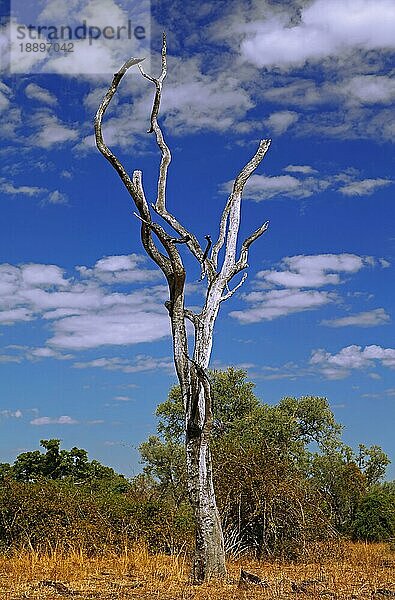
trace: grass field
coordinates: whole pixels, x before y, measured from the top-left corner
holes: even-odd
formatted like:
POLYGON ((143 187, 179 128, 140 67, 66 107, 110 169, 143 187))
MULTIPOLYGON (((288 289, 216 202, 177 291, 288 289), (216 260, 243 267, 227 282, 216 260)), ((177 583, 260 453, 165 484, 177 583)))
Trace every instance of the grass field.
POLYGON ((317 548, 306 561, 294 564, 275 562, 260 562, 246 559, 228 560, 228 579, 222 583, 212 582, 199 586, 191 585, 188 580, 189 564, 185 556, 151 555, 143 548, 126 551, 120 556, 108 554, 103 557, 90 558, 79 552, 64 553, 55 550, 51 555, 40 555, 34 552, 25 552, 9 557, 0 557, 0 600, 52 599, 65 598, 109 600, 146 599, 180 600, 220 600, 260 598, 265 600, 310 598, 355 600, 395 598, 395 552, 387 545, 344 544, 317 548), (242 588, 239 584, 241 568, 256 575, 265 583, 261 585, 249 584, 242 588))

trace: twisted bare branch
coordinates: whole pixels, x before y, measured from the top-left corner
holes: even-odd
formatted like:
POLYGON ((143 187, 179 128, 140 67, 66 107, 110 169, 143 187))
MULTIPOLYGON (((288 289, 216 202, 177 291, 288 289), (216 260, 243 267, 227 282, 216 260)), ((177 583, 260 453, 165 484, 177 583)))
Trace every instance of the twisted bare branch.
POLYGON ((247 273, 244 273, 239 283, 231 290, 228 287, 228 292, 223 296, 221 296, 220 301, 221 302, 228 300, 229 298, 233 296, 236 291, 242 286, 247 277, 247 273))
POLYGON ((130 58, 114 76, 111 84, 97 111, 94 122, 94 125, 96 144, 99 150, 107 160, 108 160, 118 173, 125 186, 132 197, 134 197, 135 191, 132 181, 122 164, 105 143, 102 134, 102 121, 107 108, 118 88, 120 82, 130 67, 134 65, 139 64, 146 59, 142 58, 130 58))
POLYGON ((221 275, 229 281, 235 262, 236 248, 240 222, 240 213, 242 193, 249 178, 260 164, 269 148, 271 140, 261 140, 257 150, 254 155, 250 160, 243 168, 235 179, 232 190, 221 217, 219 235, 218 239, 213 248, 211 258, 214 266, 217 267, 219 253, 226 242, 225 256, 221 270, 221 275))
POLYGON ((158 116, 160 108, 163 84, 167 74, 167 54, 166 37, 163 33, 162 52, 162 66, 161 75, 157 78, 152 77, 145 72, 139 63, 139 69, 143 77, 144 77, 155 85, 156 90, 150 120, 150 128, 147 133, 155 133, 156 141, 161 153, 161 162, 160 162, 156 202, 151 205, 154 211, 168 223, 181 238, 188 238, 186 244, 190 251, 201 264, 205 262, 211 279, 215 274, 209 260, 203 259, 203 251, 195 235, 189 231, 180 223, 176 217, 167 210, 166 203, 166 189, 168 169, 171 161, 171 152, 165 140, 163 132, 158 122, 158 116))
POLYGON ((234 275, 246 268, 248 268, 248 254, 249 248, 253 242, 254 242, 266 232, 269 226, 269 221, 267 221, 258 228, 247 238, 243 241, 242 245, 239 258, 235 265, 234 275))
POLYGON ((146 200, 142 183, 142 172, 137 170, 133 172, 134 198, 136 207, 138 208, 140 214, 134 213, 142 222, 141 233, 141 237, 144 248, 150 257, 161 269, 168 280, 173 271, 170 259, 161 253, 153 241, 151 233, 152 229, 152 222, 147 201, 146 200))
POLYGON ((138 64, 144 59, 130 58, 114 76, 109 89, 101 103, 95 117, 94 123, 96 144, 99 150, 115 169, 134 201, 139 213, 139 217, 142 222, 141 237, 143 245, 148 254, 161 269, 168 280, 173 280, 174 274, 183 272, 183 266, 180 255, 175 247, 171 242, 171 238, 161 226, 152 222, 148 204, 144 193, 141 171, 135 170, 131 179, 122 164, 116 156, 109 148, 104 141, 102 130, 102 122, 106 111, 123 77, 131 66, 138 64), (154 232, 168 254, 168 258, 159 251, 152 238, 152 232, 154 232))

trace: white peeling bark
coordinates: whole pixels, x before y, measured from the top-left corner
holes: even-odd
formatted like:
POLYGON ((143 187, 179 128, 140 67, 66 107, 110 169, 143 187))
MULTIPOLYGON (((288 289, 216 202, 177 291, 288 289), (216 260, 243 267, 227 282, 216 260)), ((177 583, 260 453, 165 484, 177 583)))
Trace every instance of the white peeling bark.
POLYGON ((174 363, 182 394, 185 413, 185 435, 189 497, 196 518, 196 546, 192 572, 195 582, 201 582, 213 577, 223 577, 226 573, 224 543, 220 519, 215 497, 210 449, 210 438, 213 420, 210 382, 207 374, 213 342, 214 327, 221 303, 231 297, 244 282, 246 272, 234 288, 230 290, 229 285, 233 277, 248 267, 248 254, 250 246, 267 230, 268 222, 263 224, 244 240, 237 258, 237 248, 240 223, 242 192, 248 179, 261 162, 269 147, 271 141, 262 139, 255 154, 240 172, 236 179, 220 220, 218 239, 213 246, 210 257, 211 237, 205 236, 208 242, 204 252, 197 238, 168 211, 166 205, 166 186, 168 169, 171 161, 171 154, 157 119, 159 114, 162 88, 167 71, 166 56, 166 40, 164 35, 162 50, 162 71, 158 79, 144 73, 140 64, 143 59, 129 59, 114 76, 112 83, 97 112, 95 120, 95 132, 97 147, 118 173, 135 204, 141 224, 141 241, 147 253, 163 272, 168 282, 169 299, 165 304, 169 314, 172 329, 174 363), (155 85, 155 94, 151 115, 150 133, 154 133, 158 147, 161 153, 156 202, 149 206, 145 197, 141 171, 135 171, 131 179, 120 161, 105 144, 102 133, 102 121, 107 108, 127 70, 134 64, 138 64, 141 74, 155 85), (207 286, 204 307, 199 315, 185 308, 185 285, 186 275, 182 259, 178 248, 178 244, 184 244, 200 264, 202 272, 201 282, 205 277, 207 286), (195 337, 192 358, 189 351, 186 324, 186 318, 194 324, 195 337), (152 221, 152 211, 161 218, 180 237, 171 237, 161 225, 152 221), (222 265, 218 266, 219 253, 225 245, 222 265), (165 254, 159 250, 156 240, 163 246, 165 254))

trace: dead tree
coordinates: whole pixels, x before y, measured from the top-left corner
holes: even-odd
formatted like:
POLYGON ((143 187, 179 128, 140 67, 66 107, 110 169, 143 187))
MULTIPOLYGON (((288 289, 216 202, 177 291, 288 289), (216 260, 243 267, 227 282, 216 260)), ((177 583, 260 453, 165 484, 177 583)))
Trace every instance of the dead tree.
POLYGON ((141 65, 142 59, 129 59, 114 76, 110 87, 97 112, 95 120, 95 134, 97 147, 117 172, 134 202, 141 225, 141 238, 144 249, 165 275, 169 290, 169 299, 165 304, 169 314, 173 341, 174 363, 181 390, 185 412, 185 439, 189 496, 196 519, 196 541, 193 577, 197 583, 212 577, 220 577, 226 575, 223 534, 214 492, 209 441, 213 421, 210 382, 207 372, 211 354, 214 326, 221 303, 230 298, 245 281, 249 248, 268 228, 268 222, 264 223, 242 242, 239 253, 237 247, 240 222, 242 192, 247 181, 263 159, 270 145, 270 140, 261 140, 257 151, 236 177, 220 221, 218 238, 212 246, 209 235, 203 249, 196 236, 180 223, 176 217, 168 211, 166 200, 166 183, 171 154, 158 121, 163 83, 167 73, 166 50, 166 39, 164 34, 162 49, 162 67, 160 76, 156 79, 145 73, 141 65), (121 163, 104 141, 102 133, 102 119, 123 77, 130 67, 137 63, 141 74, 155 86, 155 95, 152 108, 149 133, 154 133, 161 154, 156 201, 149 205, 145 196, 141 171, 135 170, 131 178, 121 163), (207 288, 203 307, 199 315, 185 307, 185 289, 186 273, 179 247, 183 243, 201 265, 201 281, 205 280, 207 288), (194 345, 191 353, 188 343, 186 320, 191 321, 194 327, 194 345), (157 220, 157 216, 174 231, 177 237, 171 236, 157 220), (239 282, 231 290, 229 284, 240 272, 244 272, 239 282))

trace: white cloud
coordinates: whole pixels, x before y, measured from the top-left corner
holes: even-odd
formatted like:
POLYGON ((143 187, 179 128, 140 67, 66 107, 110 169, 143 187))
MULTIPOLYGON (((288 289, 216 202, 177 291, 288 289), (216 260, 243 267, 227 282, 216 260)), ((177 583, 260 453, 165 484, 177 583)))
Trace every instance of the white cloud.
POLYGON ((298 120, 299 116, 296 112, 287 110, 286 110, 273 113, 264 121, 264 125, 272 132, 276 135, 280 135, 289 129, 289 127, 293 124, 298 120))
POLYGON ((42 187, 23 185, 16 186, 13 182, 8 181, 4 178, 0 178, 0 192, 13 196, 19 196, 17 195, 32 197, 39 196, 43 196, 41 203, 43 205, 48 203, 51 204, 66 204, 68 200, 66 194, 63 193, 57 190, 52 191, 52 192, 47 189, 42 187))
POLYGON ((0 418, 7 418, 5 419, 12 418, 19 419, 23 417, 23 412, 19 409, 13 410, 7 409, 4 409, 0 410, 0 418))
POLYGON ((69 360, 73 358, 73 356, 69 354, 63 354, 57 351, 47 347, 39 347, 35 348, 28 348, 26 352, 26 357, 30 360, 37 360, 47 358, 54 358, 58 360, 69 360))
POLYGON ((64 270, 55 265, 50 265, 36 264, 31 264, 21 265, 20 272, 23 283, 28 286, 39 287, 57 286, 66 287, 70 284, 64 277, 64 270))
POLYGON ((265 21, 258 21, 245 27, 246 36, 241 45, 241 53, 244 58, 259 67, 279 67, 285 69, 292 67, 302 66, 307 62, 318 62, 332 56, 343 56, 354 50, 366 51, 380 49, 387 50, 394 47, 395 8, 392 0, 333 0, 329 3, 325 0, 316 0, 303 8, 299 23, 292 25, 285 13, 270 17, 265 21))
POLYGON ((350 375, 353 370, 367 369, 374 367, 378 364, 391 369, 395 368, 395 349, 390 348, 386 348, 376 345, 367 346, 363 348, 357 345, 351 345, 344 348, 336 354, 331 354, 323 349, 313 350, 310 360, 310 364, 315 367, 319 368, 323 375, 330 379, 341 379, 350 375))
POLYGON ((230 312, 230 316, 235 318, 242 323, 253 323, 265 320, 272 320, 276 318, 298 312, 315 309, 334 301, 336 298, 334 294, 329 292, 310 290, 305 291, 288 289, 282 290, 272 290, 268 292, 252 292, 243 296, 244 301, 252 304, 252 307, 245 310, 239 310, 230 312))
POLYGON ((383 308, 379 308, 369 311, 362 312, 352 315, 335 319, 323 320, 320 324, 335 328, 348 326, 369 327, 390 323, 390 317, 383 308))
POLYGON ((56 145, 58 146, 64 143, 75 141, 79 136, 78 130, 61 122, 55 115, 47 111, 41 110, 33 114, 31 118, 31 124, 36 130, 30 137, 28 141, 30 145, 48 149, 56 145))
POLYGON ((70 354, 63 354, 55 350, 48 347, 30 347, 28 346, 11 344, 5 347, 8 352, 14 352, 3 356, 2 362, 17 362, 19 363, 25 360, 36 362, 42 359, 53 358, 57 360, 69 360, 74 357, 70 354))
MULTIPOLYGON (((307 2, 266 2, 253 0, 241 9, 234 3, 213 27, 213 39, 227 43, 229 50, 229 61, 220 63, 228 73, 236 72, 243 86, 254 99, 267 100, 275 105, 270 110, 300 108, 297 122, 293 124, 292 134, 305 137, 313 135, 346 139, 372 138, 393 141, 395 134, 390 105, 394 98, 395 86, 389 51, 395 44, 392 32, 395 26, 395 9, 391 0, 311 0, 307 2)), ((251 128, 257 125, 250 122, 251 128)))
MULTIPOLYGON (((281 196, 295 198, 302 198, 310 196, 319 189, 319 184, 314 180, 309 178, 303 181, 291 175, 268 176, 262 175, 252 175, 245 186, 244 193, 245 198, 258 202, 281 196)), ((227 182, 221 186, 221 191, 228 193, 232 190, 233 180, 227 182)))
MULTIPOLYGON (((166 285, 159 285, 138 289, 128 292, 113 291, 107 284, 119 284, 145 282, 157 277, 157 273, 140 267, 144 260, 137 255, 108 257, 97 262, 94 268, 79 267, 80 278, 66 278, 62 269, 55 265, 30 264, 17 266, 4 264, 0 266, 0 323, 7 324, 35 319, 40 317, 50 321, 53 334, 47 345, 54 351, 60 348, 84 349, 104 345, 120 345, 144 342, 160 339, 170 334, 168 313, 163 305, 168 293, 166 285)), ((51 356, 62 359, 66 356, 52 354, 51 356)))
POLYGON ((134 254, 129 255, 108 256, 98 260, 92 270, 85 267, 78 267, 78 269, 83 276, 93 277, 106 283, 127 283, 153 281, 161 277, 161 272, 157 269, 145 269, 140 267, 148 261, 145 256, 134 254))
POLYGON ((343 253, 339 254, 299 255, 283 258, 280 264, 280 270, 265 270, 257 273, 257 279, 265 284, 284 286, 288 288, 321 287, 325 285, 337 285, 341 283, 340 274, 345 273, 356 273, 365 266, 372 263, 371 257, 361 257, 354 254, 343 253))
POLYGON ((78 421, 67 415, 63 415, 59 417, 47 417, 49 416, 38 417, 30 421, 30 424, 35 426, 50 425, 71 425, 78 424, 78 421))
POLYGON ((283 169, 285 172, 294 173, 309 174, 313 174, 318 173, 318 171, 312 167, 308 165, 289 165, 283 169))
POLYGON ((394 182, 390 180, 381 178, 377 178, 375 179, 366 179, 350 183, 344 186, 339 188, 340 193, 344 195, 351 196, 364 196, 373 194, 376 190, 389 185, 394 182))
POLYGON ((133 362, 127 359, 117 357, 105 358, 105 357, 83 362, 77 362, 73 364, 74 367, 79 369, 92 368, 101 368, 112 371, 121 371, 127 373, 134 373, 148 371, 155 371, 161 369, 173 372, 174 368, 172 359, 167 357, 157 358, 141 354, 136 356, 133 362))
POLYGON ((389 76, 383 75, 361 75, 353 77, 347 82, 343 83, 343 92, 348 98, 350 100, 363 104, 384 104, 391 103, 395 98, 395 80, 389 76))
POLYGON ((338 300, 338 296, 333 292, 302 288, 318 288, 330 285, 338 285, 342 283, 341 275, 350 275, 356 273, 364 267, 373 266, 378 263, 371 257, 361 257, 353 254, 343 253, 341 254, 299 255, 282 258, 279 269, 265 270, 258 272, 253 282, 255 290, 243 295, 242 299, 250 305, 247 309, 232 311, 229 315, 244 323, 252 323, 264 320, 270 320, 293 313, 316 309, 338 300), (275 286, 283 289, 269 289, 275 286))
POLYGON ((32 196, 36 196, 40 194, 45 193, 46 189, 34 186, 28 186, 24 185, 20 186, 16 186, 11 182, 7 182, 4 178, 0 178, 0 191, 6 194, 13 195, 24 195, 32 197, 32 196))
MULTIPOLYGON (((221 68, 204 73, 197 58, 188 59, 169 57, 169 78, 163 96, 161 111, 164 117, 166 127, 170 129, 173 134, 182 134, 205 130, 227 131, 231 128, 237 128, 241 120, 254 105, 251 95, 240 85, 240 79, 230 75, 221 68)), ((144 100, 144 112, 146 115, 146 100, 144 100)))
POLYGON ((55 323, 55 335, 48 340, 48 344, 53 347, 80 350, 97 347, 103 345, 125 345, 158 340, 170 334, 168 315, 151 313, 143 310, 137 311, 126 308, 122 309, 119 305, 116 310, 105 311, 97 314, 91 314, 67 317, 55 323))
POLYGON ((8 355, 1 355, 0 353, 0 363, 20 363, 22 360, 22 358, 18 356, 8 355))
POLYGON ((52 204, 67 204, 68 200, 67 195, 63 193, 58 190, 55 190, 49 194, 47 201, 47 203, 52 204))
MULTIPOLYGON (((113 0, 71 0, 60 7, 61 2, 57 0, 46 0, 31 7, 28 15, 20 3, 16 3, 12 10, 15 17, 11 24, 13 48, 11 55, 13 72, 30 73, 57 73, 71 75, 102 77, 115 72, 125 60, 125 56, 146 56, 149 61, 150 20, 150 4, 148 0, 135 3, 113 0), (61 23, 72 28, 73 51, 68 53, 60 52, 19 52, 19 42, 16 28, 22 24, 27 27, 29 22, 27 18, 31 19, 31 22, 58 28, 57 33, 61 34, 61 23), (84 33, 80 30, 81 39, 75 33, 75 29, 85 23, 89 33, 89 27, 112 27, 115 34, 111 40, 102 35, 93 41, 83 37, 84 33), (128 18, 134 27, 138 25, 145 28, 145 39, 140 41, 133 36, 128 36, 127 32, 128 18), (117 27, 123 27, 117 36, 117 27)), ((40 30, 40 42, 52 41, 48 31, 40 30)), ((62 37, 67 43, 68 33, 62 37)))
POLYGON ((0 310, 0 324, 5 325, 11 325, 16 322, 29 321, 33 319, 33 313, 29 309, 21 308, 14 308, 16 309, 4 310, 0 310))
POLYGON ((0 113, 9 108, 10 104, 10 98, 12 95, 12 91, 5 83, 1 82, 0 83, 0 113))
MULTIPOLYGON (((279 197, 302 199, 327 191, 335 191, 348 196, 365 196, 373 194, 376 190, 392 184, 393 180, 380 178, 372 179, 358 179, 358 173, 355 169, 349 168, 336 174, 322 175, 308 165, 289 165, 283 169, 288 174, 270 176, 253 174, 247 182, 244 191, 244 198, 257 202, 279 197)), ((219 190, 223 193, 229 193, 233 185, 233 179, 221 185, 219 190)))
POLYGON ((44 88, 34 83, 31 83, 26 86, 25 91, 25 95, 30 99, 36 100, 41 103, 47 104, 53 106, 57 104, 57 99, 54 95, 44 88))
POLYGON ((270 86, 262 91, 263 98, 271 102, 295 107, 308 108, 319 106, 326 100, 330 99, 334 99, 333 95, 335 90, 334 85, 330 88, 324 84, 318 85, 315 80, 300 77, 296 79, 295 78, 280 80, 279 84, 270 86))

